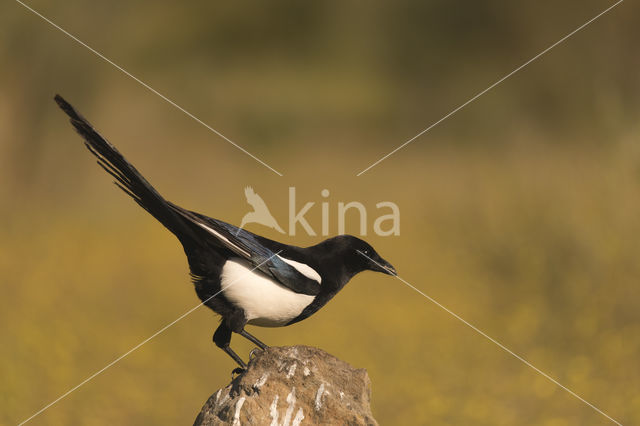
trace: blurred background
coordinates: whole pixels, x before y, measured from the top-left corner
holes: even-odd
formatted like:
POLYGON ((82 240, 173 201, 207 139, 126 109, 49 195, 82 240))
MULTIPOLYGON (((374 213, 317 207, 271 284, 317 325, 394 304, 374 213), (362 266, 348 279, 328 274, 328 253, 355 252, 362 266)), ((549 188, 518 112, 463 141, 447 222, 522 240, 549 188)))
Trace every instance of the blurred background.
MULTIPOLYGON (((11 0, 0 5, 0 347, 0 424, 18 423, 198 303, 178 241, 112 184, 110 178, 96 164, 51 98, 58 92, 69 100, 142 171, 164 196, 186 207, 238 225, 248 208, 242 188, 253 185, 283 227, 288 222, 288 187, 296 186, 298 203, 317 202, 306 218, 319 229, 321 201, 330 202, 330 233, 337 233, 337 202, 360 201, 370 212, 368 241, 396 266, 401 276, 624 424, 640 423, 640 148, 639 5, 627 1, 361 177, 357 173, 612 4, 605 0, 517 2, 488 1, 304 2, 281 0, 270 2, 69 1, 61 3, 33 0, 28 4, 284 174, 279 177, 11 0), (370 231, 380 201, 394 201, 402 211, 400 236, 379 238, 370 231), (332 193, 325 201, 319 194, 324 188, 332 193)), ((250 329, 269 345, 314 344, 369 372, 373 383, 373 412, 381 424, 572 425, 610 422, 395 279, 371 273, 358 276, 327 307, 307 321, 284 329, 250 329)), ((210 342, 218 317, 201 308, 30 422, 35 425, 190 424, 209 395, 229 381, 233 362, 210 342)), ((258 225, 249 225, 250 231, 304 246, 321 240, 301 231, 294 239, 258 225)), ((231 344, 246 357, 251 346, 236 337, 231 344)), ((356 234, 360 226, 354 214, 346 230, 356 234)))

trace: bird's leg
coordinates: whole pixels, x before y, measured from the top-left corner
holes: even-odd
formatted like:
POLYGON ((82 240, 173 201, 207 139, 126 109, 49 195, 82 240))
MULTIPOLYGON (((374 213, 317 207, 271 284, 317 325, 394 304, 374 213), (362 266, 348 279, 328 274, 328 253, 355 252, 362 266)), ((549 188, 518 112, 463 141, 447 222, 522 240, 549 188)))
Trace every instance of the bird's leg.
POLYGON ((264 350, 268 348, 268 346, 246 331, 246 330, 242 329, 239 333, 239 334, 258 346, 263 350, 264 350))
POLYGON ((240 365, 241 369, 246 369, 247 365, 237 354, 236 352, 231 349, 229 345, 230 343, 232 333, 230 328, 228 328, 224 321, 220 325, 216 330, 213 336, 213 341, 216 345, 228 354, 234 361, 240 365))
POLYGON ((246 331, 245 328, 247 321, 244 311, 238 307, 231 316, 227 317, 227 322, 228 326, 232 332, 239 334, 258 346, 263 350, 267 348, 268 346, 246 331))
POLYGON ((222 348, 226 353, 240 365, 240 367, 233 370, 233 372, 237 372, 246 370, 247 366, 247 365, 239 356, 239 355, 228 346, 222 348))

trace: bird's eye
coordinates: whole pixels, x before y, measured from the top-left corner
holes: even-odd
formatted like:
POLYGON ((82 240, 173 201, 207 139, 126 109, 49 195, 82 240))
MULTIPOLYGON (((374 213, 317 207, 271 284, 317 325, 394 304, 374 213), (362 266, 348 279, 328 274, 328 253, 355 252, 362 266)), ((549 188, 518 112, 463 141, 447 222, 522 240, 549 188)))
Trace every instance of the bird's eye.
POLYGON ((369 254, 369 250, 368 249, 364 249, 363 252, 363 254, 367 255, 369 254))

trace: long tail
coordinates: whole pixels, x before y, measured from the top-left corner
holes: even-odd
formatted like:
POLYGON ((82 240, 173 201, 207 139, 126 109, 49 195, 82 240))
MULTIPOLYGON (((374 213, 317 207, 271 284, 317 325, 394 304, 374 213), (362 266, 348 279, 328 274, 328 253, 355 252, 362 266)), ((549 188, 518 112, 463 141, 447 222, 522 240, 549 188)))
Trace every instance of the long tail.
POLYGON ((197 241, 195 235, 183 217, 179 215, 170 207, 170 203, 162 197, 144 177, 124 157, 115 147, 98 133, 85 118, 80 115, 74 108, 59 95, 56 95, 54 99, 62 110, 70 117, 70 121, 78 133, 83 137, 85 144, 89 151, 97 157, 99 165, 116 179, 115 184, 131 197, 143 208, 153 216, 180 239, 183 244, 197 241))

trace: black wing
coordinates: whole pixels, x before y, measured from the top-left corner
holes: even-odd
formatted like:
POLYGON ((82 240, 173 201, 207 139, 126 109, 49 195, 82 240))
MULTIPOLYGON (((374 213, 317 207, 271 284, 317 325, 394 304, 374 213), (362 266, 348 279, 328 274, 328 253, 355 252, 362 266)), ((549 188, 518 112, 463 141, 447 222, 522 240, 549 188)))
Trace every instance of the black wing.
POLYGON ((253 233, 219 220, 208 217, 198 213, 187 210, 169 202, 170 206, 178 213, 205 231, 216 239, 218 243, 240 257, 248 261, 258 270, 295 292, 308 295, 317 295, 320 291, 320 283, 302 274, 295 268, 280 258, 277 251, 273 251, 261 244, 253 233))

